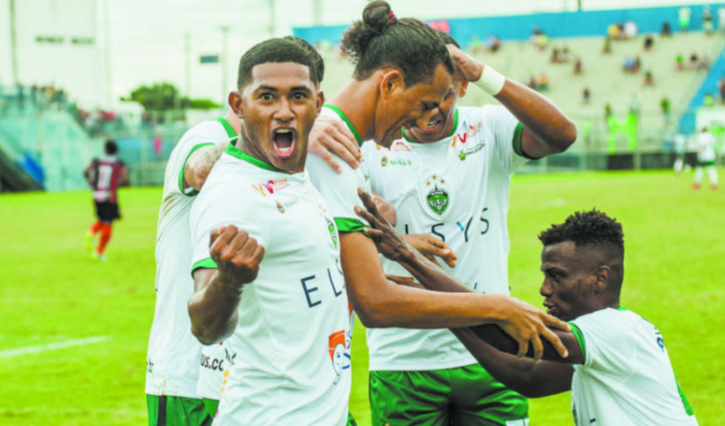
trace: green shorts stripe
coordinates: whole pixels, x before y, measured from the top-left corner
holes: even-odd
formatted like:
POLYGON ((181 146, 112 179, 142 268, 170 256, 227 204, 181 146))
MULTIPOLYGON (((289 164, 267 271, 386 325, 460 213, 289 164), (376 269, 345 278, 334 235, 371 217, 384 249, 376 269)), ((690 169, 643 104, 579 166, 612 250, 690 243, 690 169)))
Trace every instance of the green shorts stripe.
POLYGON ((370 371, 369 391, 372 426, 448 426, 452 424, 459 426, 486 426, 511 424, 515 421, 522 421, 522 425, 528 423, 528 400, 521 395, 507 388, 495 379, 478 364, 449 369, 422 371, 370 371))
POLYGON ((149 426, 210 426, 213 418, 209 416, 202 400, 184 397, 147 395, 147 403, 149 422, 149 426))

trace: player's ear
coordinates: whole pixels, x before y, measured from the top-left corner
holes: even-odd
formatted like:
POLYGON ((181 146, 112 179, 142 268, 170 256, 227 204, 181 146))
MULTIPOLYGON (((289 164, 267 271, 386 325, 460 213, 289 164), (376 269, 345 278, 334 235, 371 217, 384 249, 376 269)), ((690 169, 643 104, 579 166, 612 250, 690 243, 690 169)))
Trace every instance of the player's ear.
POLYGON ((609 281, 611 273, 611 269, 607 265, 599 266, 595 272, 595 292, 599 293, 605 291, 608 287, 610 281, 609 281))
POLYGON ((244 119, 244 114, 241 95, 238 91, 233 91, 229 93, 228 100, 229 105, 235 113, 240 119, 244 119))
POLYGON ((398 90, 405 90, 405 85, 404 80, 401 72, 393 69, 386 72, 381 80, 380 87, 381 96, 385 99, 392 97, 398 90))
POLYGON ((464 97, 467 91, 467 90, 469 83, 468 81, 464 81, 461 83, 461 87, 459 93, 459 97, 464 97))
POLYGON ((317 112, 318 116, 321 111, 322 106, 325 102, 325 98, 324 93, 320 88, 318 84, 317 93, 317 103, 316 108, 317 106, 317 112))

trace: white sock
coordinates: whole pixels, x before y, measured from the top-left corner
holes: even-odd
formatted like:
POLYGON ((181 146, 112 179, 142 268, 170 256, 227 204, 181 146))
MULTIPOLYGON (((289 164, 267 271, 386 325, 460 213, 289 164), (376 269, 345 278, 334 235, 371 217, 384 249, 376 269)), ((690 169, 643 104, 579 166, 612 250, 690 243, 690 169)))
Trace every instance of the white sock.
POLYGON ((703 167, 699 166, 695 168, 694 182, 699 185, 701 182, 703 175, 703 167))
POLYGON ((712 166, 711 166, 707 168, 707 170, 711 186, 717 186, 718 184, 718 175, 716 167, 712 166))

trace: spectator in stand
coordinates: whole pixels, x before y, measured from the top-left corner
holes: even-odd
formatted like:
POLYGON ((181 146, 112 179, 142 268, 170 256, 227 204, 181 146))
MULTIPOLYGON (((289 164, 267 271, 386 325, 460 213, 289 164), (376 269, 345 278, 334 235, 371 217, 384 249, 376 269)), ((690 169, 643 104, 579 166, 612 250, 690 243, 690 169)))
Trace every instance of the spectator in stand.
POLYGON ((661 29, 660 34, 663 37, 671 37, 672 35, 672 31, 671 26, 669 22, 665 21, 662 25, 661 29))
POLYGON ((591 93, 589 88, 587 87, 586 87, 583 89, 582 98, 584 104, 588 104, 590 103, 591 93))
POLYGON ((725 105, 725 77, 721 77, 721 78, 718 82, 718 86, 720 97, 721 103, 725 105))
POLYGON ((500 38, 495 35, 488 35, 484 44, 485 44, 487 50, 492 53, 496 53, 501 47, 502 43, 500 38))
POLYGON ((647 51, 651 51, 654 45, 654 37, 650 34, 648 34, 645 39, 644 44, 644 50, 647 51))
POLYGON ((609 35, 605 38, 605 42, 602 51, 603 54, 608 54, 612 53, 611 43, 612 39, 609 35))
POLYGON ((713 31, 713 17, 709 5, 705 5, 703 12, 703 30, 708 36, 712 35, 713 31))
POLYGON ((469 44, 469 51, 474 55, 478 54, 482 49, 482 43, 478 35, 476 35, 478 34, 474 35, 469 44))
POLYGON ((643 86, 646 87, 654 87, 655 85, 655 81, 653 75, 653 73, 651 69, 649 69, 645 71, 645 76, 643 86))
POLYGON ((671 103, 668 97, 664 96, 660 102, 660 106, 663 116, 666 125, 669 125, 671 117, 671 103))
POLYGON ((553 63, 559 63, 563 62, 561 58, 561 54, 558 48, 553 48, 552 51, 550 58, 550 62, 553 63))
POLYGON ((697 52, 693 52, 690 56, 689 62, 688 64, 688 68, 695 69, 699 69, 700 67, 700 61, 697 52))
POLYGON ((542 92, 544 91, 548 91, 550 82, 550 78, 549 78, 548 74, 542 72, 539 77, 539 83, 537 89, 542 92))
POLYGON ((533 44, 540 50, 545 50, 549 43, 549 39, 547 35, 543 31, 539 26, 535 26, 532 32, 530 39, 533 44))
POLYGON ((624 35, 626 39, 632 39, 637 37, 638 33, 638 28, 636 24, 631 20, 628 20, 624 25, 624 35))
POLYGON ((698 66, 698 70, 709 70, 710 68, 710 60, 708 55, 704 54, 703 54, 700 59, 698 66))
POLYGON ((604 109, 605 107, 605 123, 608 129, 610 126, 610 122, 614 115, 613 110, 610 104, 606 103, 604 109))
POLYGON ((721 6, 718 10, 718 26, 720 31, 725 31, 725 6, 721 6))
POLYGON ((683 70, 685 66, 684 60, 684 56, 680 51, 676 56, 675 60, 676 62, 676 71, 681 71, 683 70))
POLYGON ((705 107, 709 108, 714 106, 714 97, 711 92, 707 92, 704 97, 703 102, 703 103, 705 107))
POLYGON ((537 82, 535 77, 534 76, 530 76, 528 81, 527 86, 533 90, 537 90, 537 82))
POLYGON ((581 57, 577 56, 577 57, 574 64, 574 74, 577 75, 582 75, 583 73, 583 63, 581 57))
POLYGON ((631 57, 627 56, 624 60, 623 65, 623 71, 626 73, 633 73, 635 61, 635 59, 631 57))
POLYGON ((679 10, 678 15, 678 19, 681 32, 686 32, 689 30, 691 17, 691 9, 687 6, 682 6, 679 10))
POLYGON ((620 39, 621 35, 620 34, 620 28, 618 24, 617 23, 613 23, 608 26, 607 31, 607 37, 611 40, 615 40, 620 39))

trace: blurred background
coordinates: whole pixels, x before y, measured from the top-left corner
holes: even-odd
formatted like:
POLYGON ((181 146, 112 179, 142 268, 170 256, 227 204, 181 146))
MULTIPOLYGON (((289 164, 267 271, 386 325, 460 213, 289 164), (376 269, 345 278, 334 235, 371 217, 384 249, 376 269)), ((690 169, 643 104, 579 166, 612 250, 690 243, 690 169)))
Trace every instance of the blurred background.
MULTIPOLYGON (((351 74, 351 68, 337 48, 343 31, 358 16, 366 1, 296 0, 221 1, 167 0, 0 0, 0 131, 1 191, 43 188, 52 192, 86 187, 80 170, 100 151, 101 140, 117 139, 122 157, 131 168, 131 185, 161 185, 166 158, 182 133, 197 122, 224 114, 228 92, 234 89, 238 59, 247 48, 265 38, 293 33, 315 44, 326 59, 328 72, 323 88, 330 98, 351 74)), ((546 94, 577 122, 579 141, 567 154, 528 164, 525 172, 669 168, 674 161, 673 142, 679 133, 689 138, 702 126, 708 126, 721 145, 725 113, 721 106, 725 96, 725 7, 693 1, 613 0, 511 0, 506 2, 398 0, 393 5, 398 16, 415 16, 452 35, 468 52, 508 76, 546 94)), ((473 89, 461 102, 467 106, 496 102, 493 98, 473 89)))

